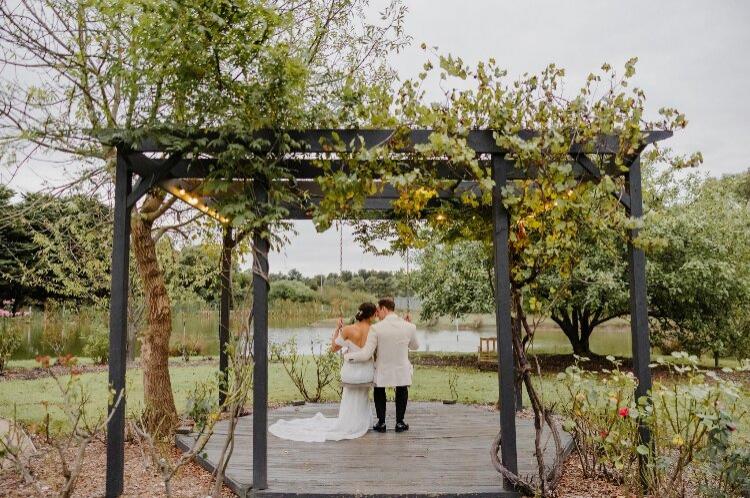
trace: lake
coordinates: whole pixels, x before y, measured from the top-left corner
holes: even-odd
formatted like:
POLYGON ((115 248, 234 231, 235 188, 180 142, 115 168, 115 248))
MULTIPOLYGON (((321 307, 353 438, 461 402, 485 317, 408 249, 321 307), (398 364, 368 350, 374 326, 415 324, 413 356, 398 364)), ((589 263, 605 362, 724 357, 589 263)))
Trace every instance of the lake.
MULTIPOLYGON (((9 319, 10 325, 21 333, 23 344, 13 357, 17 359, 33 358, 38 354, 66 354, 81 355, 85 336, 90 332, 92 323, 103 323, 104 316, 91 316, 84 314, 68 315, 65 319, 45 319, 40 313, 35 316, 9 319)), ((495 329, 491 326, 458 329, 448 323, 431 327, 420 326, 417 333, 421 351, 473 353, 477 351, 480 337, 495 337, 495 329)), ((216 313, 208 312, 174 313, 173 344, 184 342, 196 346, 203 355, 218 355, 218 323, 216 313)), ((299 352, 309 353, 311 349, 329 343, 334 325, 324 325, 296 326, 269 328, 269 339, 271 343, 284 343, 295 336, 299 352)), ((631 347, 629 325, 626 320, 617 320, 597 329, 591 337, 591 348, 594 353, 629 356, 631 347)), ((565 335, 550 321, 542 323, 537 331, 534 348, 538 353, 571 353, 572 349, 565 335)), ((240 317, 233 316, 233 329, 238 328, 240 317)))
MULTIPOLYGON (((419 351, 432 352, 450 352, 473 353, 477 351, 480 337, 496 337, 495 329, 491 327, 484 327, 477 329, 433 328, 418 328, 417 334, 420 345, 419 351)), ((305 328, 279 328, 269 329, 269 342, 274 343, 282 343, 296 336, 298 350, 303 353, 309 353, 313 347, 318 348, 324 344, 329 344, 332 332, 332 328, 314 327, 305 328)), ((604 328, 594 332, 591 338, 591 347, 593 352, 601 354, 610 354, 629 357, 631 345, 629 329, 604 328)), ((535 351, 541 353, 573 353, 567 338, 560 330, 542 329, 537 332, 534 347, 535 351)))

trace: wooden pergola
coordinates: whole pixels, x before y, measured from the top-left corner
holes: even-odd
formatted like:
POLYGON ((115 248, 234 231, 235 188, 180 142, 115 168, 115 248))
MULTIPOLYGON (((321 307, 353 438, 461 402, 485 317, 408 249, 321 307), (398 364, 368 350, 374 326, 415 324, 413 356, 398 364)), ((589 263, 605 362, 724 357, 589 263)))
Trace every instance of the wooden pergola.
MULTIPOLYGON (((210 206, 210 202, 190 189, 211 174, 219 149, 192 158, 173 151, 153 137, 146 136, 133 144, 111 138, 107 144, 117 147, 113 244, 111 278, 109 382, 117 400, 125 388, 130 222, 131 210, 151 188, 163 188, 209 214, 220 217, 210 206)), ((467 143, 492 170, 494 183, 492 201, 496 329, 498 348, 498 378, 500 407, 499 428, 502 433, 501 457, 504 465, 512 472, 517 472, 515 377, 511 325, 511 296, 508 245, 509 215, 501 200, 503 185, 515 179, 529 178, 534 172, 517 168, 504 150, 497 146, 493 130, 475 130, 468 133, 467 143)), ((252 486, 255 491, 267 489, 268 363, 268 261, 269 241, 262 228, 251 233, 254 250, 253 303, 253 345, 254 349, 253 428, 253 442, 252 486)), ((322 199, 323 195, 314 180, 323 173, 316 160, 331 160, 330 142, 346 143, 342 153, 388 144, 396 135, 394 130, 340 130, 284 131, 296 146, 277 159, 300 187, 308 193, 308 206, 289 206, 289 219, 310 219, 312 207, 322 199)), ((647 316, 645 253, 632 244, 638 229, 631 229, 629 236, 630 307, 633 365, 638 382, 636 397, 646 396, 651 388, 649 335, 647 316)), ((118 496, 123 492, 124 470, 125 398, 118 403, 111 403, 107 435, 107 463, 106 496, 118 496)), ((626 159, 627 171, 606 171, 610 174, 624 176, 624 187, 617 197, 632 218, 643 216, 640 155, 648 145, 671 137, 671 131, 645 131, 638 149, 626 159)), ((617 135, 599 136, 595 143, 573 145, 568 154, 575 174, 592 182, 602 179, 599 163, 605 164, 620 151, 620 141, 617 135)), ((225 382, 228 362, 225 347, 229 339, 230 285, 231 255, 234 242, 231 229, 225 228, 221 263, 222 287, 220 313, 220 368, 225 382)), ((439 192, 437 202, 457 197, 466 189, 478 188, 471 178, 461 178, 445 159, 436 158, 429 163, 439 177, 457 181, 456 189, 439 192)), ((398 194, 392 186, 383 184, 378 194, 365 200, 365 208, 386 219, 398 194)), ((402 133, 397 152, 399 161, 407 162, 416 145, 428 143, 432 130, 411 130, 404 146, 402 133)), ((269 187, 276 179, 256 174, 255 178, 226 178, 251 182, 256 201, 267 203, 269 187)), ((255 132, 252 136, 273 143, 280 131, 255 132)), ((641 425, 640 436, 646 445, 651 440, 647 429, 641 425)), ((534 132, 523 132, 518 135, 525 140, 534 137, 534 132)), ((346 168, 346 162, 333 161, 332 168, 346 168)), ((208 132, 192 138, 213 138, 208 132)))

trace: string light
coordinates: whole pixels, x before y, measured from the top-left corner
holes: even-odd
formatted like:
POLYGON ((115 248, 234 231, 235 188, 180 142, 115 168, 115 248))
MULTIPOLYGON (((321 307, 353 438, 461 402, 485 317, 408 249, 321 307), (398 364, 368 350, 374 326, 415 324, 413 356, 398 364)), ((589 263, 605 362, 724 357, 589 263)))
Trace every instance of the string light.
POLYGON ((178 188, 173 184, 169 182, 164 182, 161 186, 173 195, 194 207, 202 212, 226 225, 230 222, 229 218, 222 215, 214 209, 209 207, 206 203, 201 202, 201 198, 194 196, 187 192, 185 188, 178 188))

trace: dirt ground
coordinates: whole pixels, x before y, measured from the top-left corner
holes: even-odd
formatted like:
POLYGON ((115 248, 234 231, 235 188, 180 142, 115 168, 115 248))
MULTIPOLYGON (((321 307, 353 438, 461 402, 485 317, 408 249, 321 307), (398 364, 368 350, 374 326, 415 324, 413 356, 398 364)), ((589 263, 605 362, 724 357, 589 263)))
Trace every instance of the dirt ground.
MULTIPOLYGON (((139 446, 128 442, 125 451, 126 456, 124 495, 128 497, 159 497, 166 496, 164 484, 147 457, 143 455, 139 446)), ((106 449, 103 441, 94 441, 87 450, 85 461, 73 496, 83 498, 104 496, 105 483, 106 449)), ((55 492, 62 484, 60 461, 55 450, 40 437, 33 437, 39 453, 31 459, 32 471, 41 488, 42 496, 55 496, 55 492)), ((212 483, 211 476, 196 464, 190 463, 181 469, 171 484, 172 496, 191 498, 206 497, 212 483)), ((34 497, 39 495, 34 486, 26 483, 15 470, 0 471, 0 497, 34 497)), ((231 497, 235 495, 225 486, 221 496, 231 497)), ((172 457, 175 461, 180 453, 176 448, 172 450, 172 457)), ((69 461, 73 460, 73 451, 68 454, 69 461)))

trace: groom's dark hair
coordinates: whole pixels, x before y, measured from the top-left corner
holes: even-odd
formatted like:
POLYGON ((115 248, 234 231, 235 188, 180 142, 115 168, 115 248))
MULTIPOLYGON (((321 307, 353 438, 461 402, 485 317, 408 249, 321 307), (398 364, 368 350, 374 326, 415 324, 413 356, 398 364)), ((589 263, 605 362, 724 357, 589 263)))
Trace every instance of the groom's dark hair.
POLYGON ((393 299, 391 298, 383 298, 378 301, 378 306, 384 308, 385 308, 391 311, 395 311, 395 303, 393 299))

